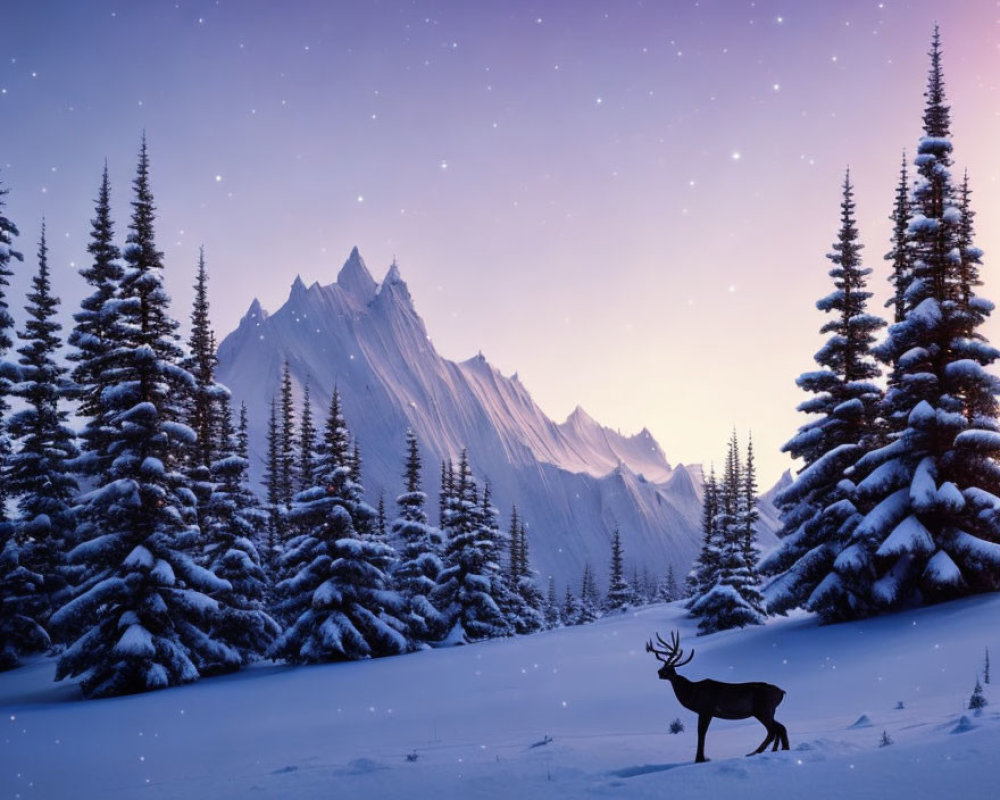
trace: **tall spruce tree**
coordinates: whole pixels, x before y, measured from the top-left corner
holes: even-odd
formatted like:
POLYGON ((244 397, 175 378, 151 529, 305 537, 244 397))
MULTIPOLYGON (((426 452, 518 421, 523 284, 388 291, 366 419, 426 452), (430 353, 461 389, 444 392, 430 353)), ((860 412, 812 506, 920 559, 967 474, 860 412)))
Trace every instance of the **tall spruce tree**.
POLYGON ((299 434, 297 443, 299 458, 296 474, 298 481, 297 491, 302 491, 312 486, 316 455, 315 429, 312 414, 310 384, 306 382, 303 392, 302 410, 300 416, 299 434))
POLYGON ((746 529, 746 507, 747 503, 745 467, 741 460, 735 431, 730 441, 718 504, 718 529, 721 541, 718 564, 713 584, 690 604, 691 613, 700 619, 699 630, 704 633, 755 624, 762 624, 764 619, 764 601, 757 584, 752 566, 747 560, 746 529))
POLYGON ((195 442, 195 433, 183 423, 184 412, 177 402, 190 395, 195 380, 181 365, 183 356, 163 285, 163 262, 155 241, 155 209, 150 185, 147 145, 142 137, 119 299, 104 309, 115 316, 106 366, 118 385, 100 396, 100 423, 108 428, 110 462, 106 479, 80 499, 79 543, 68 557, 82 571, 75 597, 52 616, 52 624, 73 642, 58 660, 57 679, 80 676, 84 694, 92 698, 157 689, 198 679, 198 666, 227 659, 209 633, 220 618, 219 605, 210 595, 232 587, 195 563, 195 548, 199 540, 193 492, 180 469, 187 449, 195 442))
POLYGON ((996 496, 1000 478, 1000 440, 996 399, 1000 383, 987 369, 1000 355, 979 330, 994 306, 974 293, 974 269, 981 253, 972 249, 970 208, 951 181, 952 147, 949 110, 945 97, 939 30, 934 30, 923 120, 924 134, 919 141, 915 163, 919 175, 911 198, 912 214, 908 234, 913 256, 913 277, 907 290, 905 319, 890 327, 887 341, 877 349, 883 361, 897 365, 898 383, 889 387, 884 401, 884 416, 898 422, 890 443, 862 459, 870 475, 857 486, 867 514, 853 534, 853 545, 871 565, 874 575, 868 610, 875 613, 1000 588, 1000 497, 996 496))
POLYGON ((431 598, 432 603, 440 610, 446 622, 445 643, 461 644, 509 634, 509 624, 494 595, 500 568, 496 560, 497 544, 489 524, 484 522, 477 484, 472 474, 467 454, 463 449, 456 472, 446 482, 451 492, 445 503, 445 524, 444 567, 431 598))
POLYGON ((13 273, 10 266, 12 260, 23 261, 21 253, 13 249, 14 239, 19 233, 13 222, 3 214, 7 191, 0 183, 0 671, 18 666, 25 655, 45 651, 51 643, 48 634, 38 621, 38 598, 43 595, 43 577, 22 564, 22 548, 8 514, 7 502, 9 497, 7 471, 11 447, 6 428, 12 377, 17 378, 17 369, 4 360, 12 343, 11 332, 15 323, 8 310, 7 293, 13 273))
POLYGON ((624 575, 624 553, 621 541, 620 529, 616 528, 612 538, 610 568, 609 589, 604 604, 605 611, 617 611, 626 608, 632 600, 633 593, 624 575))
MULTIPOLYGON (((4 477, 6 462, 11 450, 6 428, 6 416, 10 407, 8 399, 10 392, 12 370, 6 369, 4 360, 13 342, 11 334, 15 323, 9 312, 7 296, 13 272, 10 267, 11 260, 24 261, 21 253, 13 249, 14 237, 19 235, 18 229, 11 220, 4 215, 5 198, 9 192, 0 182, 0 478, 4 477)), ((5 479, 0 479, 0 525, 7 520, 7 505, 8 493, 5 479)))
POLYGON ((686 606, 689 610, 691 605, 714 584, 720 558, 722 539, 719 523, 720 501, 721 495, 713 464, 704 487, 701 524, 702 530, 702 544, 699 555, 686 579, 685 588, 686 606))
POLYGON ((421 489, 421 461, 418 441, 411 429, 406 432, 406 457, 404 471, 404 491, 397 497, 398 515, 391 525, 392 538, 400 544, 399 560, 393 574, 394 587, 400 594, 405 605, 403 616, 411 639, 418 647, 431 642, 443 632, 445 621, 430 600, 443 566, 441 558, 442 543, 440 531, 430 525, 425 511, 426 495, 421 489))
POLYGON ((200 519, 203 537, 206 542, 206 565, 217 576, 228 583, 231 588, 218 590, 213 597, 223 604, 221 619, 217 620, 212 630, 212 637, 227 646, 218 652, 227 658, 199 667, 202 674, 232 671, 265 655, 280 632, 279 626, 265 611, 269 590, 269 579, 255 540, 258 532, 266 523, 266 515, 247 485, 246 475, 249 464, 245 455, 246 415, 242 406, 239 430, 234 429, 230 404, 225 401, 212 412, 218 417, 214 434, 218 439, 211 451, 216 454, 210 470, 212 490, 200 519), (233 651, 239 655, 238 661, 229 657, 233 651))
POLYGON ((56 318, 60 301, 52 295, 45 227, 43 222, 38 253, 38 269, 27 297, 26 322, 19 335, 23 343, 18 350, 21 379, 14 394, 24 402, 24 408, 11 416, 7 429, 20 446, 9 458, 5 481, 9 492, 16 496, 19 514, 16 526, 16 535, 22 548, 22 560, 30 570, 42 577, 42 591, 38 598, 39 621, 45 624, 52 612, 66 601, 67 579, 62 565, 63 555, 73 545, 74 523, 72 508, 77 486, 68 462, 76 455, 75 435, 67 424, 66 398, 72 392, 66 368, 56 360, 61 344, 60 325, 56 318))
POLYGON ((358 521, 369 523, 375 512, 361 500, 362 489, 353 479, 350 435, 341 411, 339 392, 335 388, 324 432, 322 452, 317 462, 314 486, 296 495, 289 517, 299 534, 291 538, 280 559, 285 578, 276 587, 278 611, 288 620, 288 626, 276 642, 272 653, 294 664, 358 659, 403 653, 410 645, 405 635, 404 608, 401 597, 391 589, 387 570, 394 560, 394 552, 387 544, 363 537, 358 530, 358 521))
POLYGON ((280 396, 280 439, 281 443, 278 454, 279 461, 278 484, 279 503, 286 512, 290 508, 297 481, 296 479, 294 399, 290 364, 286 358, 283 366, 280 396))
POLYGON ((266 561, 274 572, 278 572, 277 561, 284 547, 287 530, 285 514, 282 507, 280 486, 281 476, 281 432, 278 424, 276 399, 272 398, 268 420, 267 434, 266 459, 263 481, 265 488, 265 505, 268 516, 267 525, 267 550, 266 561))
MULTIPOLYGON (((546 600, 537 584, 538 572, 531 566, 529 542, 524 519, 519 519, 517 526, 517 555, 519 574, 516 580, 511 583, 511 590, 517 596, 519 611, 513 622, 515 632, 521 634, 531 633, 542 629, 547 626, 546 616, 548 612, 546 600)), ((511 527, 514 531, 513 521, 511 527)), ((552 589, 554 596, 554 585, 552 589)))
POLYGON ((76 471, 88 481, 100 481, 107 477, 110 459, 108 452, 110 438, 101 409, 101 396, 106 391, 112 391, 116 383, 113 372, 108 369, 108 357, 115 346, 111 333, 116 315, 114 306, 124 272, 120 262, 121 253, 114 240, 114 226, 111 217, 109 172, 105 162, 88 245, 91 262, 79 272, 93 292, 81 302, 80 310, 74 314, 75 325, 68 339, 71 350, 67 357, 75 363, 71 377, 77 388, 78 416, 86 421, 78 439, 81 452, 75 464, 76 471))
POLYGON ((870 568, 862 552, 852 547, 851 532, 860 520, 854 482, 844 478, 850 468, 857 479, 859 459, 879 444, 880 389, 871 381, 880 373, 871 353, 875 333, 885 322, 867 313, 868 292, 865 281, 871 270, 862 266, 852 187, 848 171, 843 184, 838 237, 827 257, 834 264, 829 273, 835 290, 816 304, 829 318, 819 331, 830 336, 814 358, 821 369, 801 375, 796 383, 814 396, 799 405, 799 410, 813 416, 782 449, 805 463, 795 479, 777 498, 783 525, 782 544, 761 563, 763 573, 773 576, 765 590, 769 610, 780 614, 800 605, 817 611, 828 620, 864 615, 870 568))

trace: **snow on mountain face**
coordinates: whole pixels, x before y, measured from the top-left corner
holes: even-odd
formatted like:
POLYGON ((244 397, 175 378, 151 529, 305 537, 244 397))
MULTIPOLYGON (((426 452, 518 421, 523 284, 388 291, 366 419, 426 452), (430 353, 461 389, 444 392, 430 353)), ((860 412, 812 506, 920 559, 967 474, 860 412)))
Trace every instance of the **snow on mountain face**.
POLYGON ((532 562, 543 576, 554 575, 561 590, 569 581, 576 591, 586 561, 603 577, 608 567, 612 530, 620 527, 629 571, 633 564, 659 578, 672 563, 680 578, 699 550, 700 470, 694 478, 684 467, 672 468, 648 430, 630 438, 602 427, 578 407, 563 424, 556 424, 541 411, 517 377, 503 377, 481 354, 459 364, 442 358, 433 347, 395 263, 379 286, 355 247, 334 284, 307 286, 297 277, 286 304, 269 316, 255 299, 239 326, 220 344, 218 378, 231 389, 235 406, 246 401, 250 417, 252 480, 259 481, 263 472, 266 427, 272 399, 277 396, 284 361, 288 361, 299 404, 306 384, 310 386, 314 416, 322 425, 334 386, 339 388, 348 425, 361 446, 364 484, 372 502, 383 495, 391 516, 401 485, 405 430, 411 427, 420 441, 423 460, 423 487, 428 495, 428 510, 434 522, 441 462, 467 448, 477 480, 490 479, 494 503, 505 521, 514 502, 528 525, 532 562))

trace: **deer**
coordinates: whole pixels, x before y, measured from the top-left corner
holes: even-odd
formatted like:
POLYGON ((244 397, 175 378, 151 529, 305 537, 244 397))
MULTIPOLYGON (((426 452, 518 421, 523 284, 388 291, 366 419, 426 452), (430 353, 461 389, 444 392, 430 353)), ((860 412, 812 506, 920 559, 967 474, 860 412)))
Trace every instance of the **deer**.
POLYGON ((659 679, 670 681, 678 702, 698 715, 698 738, 696 763, 707 762, 705 754, 705 737, 712 718, 734 720, 754 717, 767 729, 767 736, 757 749, 747 756, 762 753, 773 741, 773 752, 780 746, 785 750, 790 749, 786 727, 774 719, 775 708, 782 702, 785 691, 774 685, 762 682, 729 683, 708 679, 694 682, 678 674, 676 669, 691 662, 694 656, 694 649, 684 661, 678 632, 674 631, 669 644, 657 633, 658 649, 650 639, 647 643, 645 651, 653 653, 663 665, 658 672, 659 679))

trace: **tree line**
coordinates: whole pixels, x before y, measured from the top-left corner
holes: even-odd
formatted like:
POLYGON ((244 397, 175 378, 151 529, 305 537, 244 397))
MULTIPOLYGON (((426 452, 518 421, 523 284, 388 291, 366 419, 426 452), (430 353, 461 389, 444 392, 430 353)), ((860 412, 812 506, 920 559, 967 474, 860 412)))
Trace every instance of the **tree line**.
MULTIPOLYGON (((689 582, 692 612, 702 616, 703 631, 720 624, 720 612, 710 599, 725 600, 725 627, 761 622, 764 611, 778 615, 801 606, 827 622, 850 620, 1000 589, 1000 426, 997 399, 1000 381, 989 369, 1000 355, 981 332, 995 305, 980 295, 982 252, 974 243, 974 219, 968 173, 958 182, 952 178, 953 151, 938 28, 934 28, 921 136, 918 142, 912 180, 904 153, 892 209, 891 248, 884 258, 890 264, 889 322, 868 311, 870 269, 863 265, 850 171, 843 178, 839 230, 830 255, 833 290, 815 304, 828 318, 819 332, 829 336, 814 358, 819 368, 802 374, 796 383, 811 396, 798 407, 810 418, 782 448, 803 463, 792 484, 775 498, 781 514, 780 545, 757 564, 765 585, 747 583, 747 565, 739 563, 736 544, 729 542, 727 567, 721 566, 723 544, 709 549, 710 531, 732 519, 724 498, 720 512, 712 478, 706 487, 706 545, 699 563, 715 576, 707 596, 704 577, 697 569, 689 582), (885 327, 887 336, 877 343, 876 333, 885 327)), ((734 490, 729 461, 722 496, 734 490)))
POLYGON ((626 581, 620 533, 611 539, 609 592, 603 596, 588 564, 578 592, 558 597, 553 579, 545 596, 530 561, 526 524, 513 507, 508 531, 502 531, 488 482, 476 481, 466 453, 442 464, 438 526, 429 523, 418 440, 407 431, 402 488, 391 520, 381 497, 375 508, 364 499, 361 450, 342 414, 339 390, 334 390, 322 428, 315 424, 307 386, 297 425, 288 365, 269 419, 263 503, 248 484, 248 410, 233 408, 228 389, 216 381, 216 340, 210 323, 204 251, 199 254, 190 335, 183 344, 163 284, 163 255, 157 248, 146 139, 142 138, 124 249, 117 247, 107 165, 103 172, 88 243, 89 265, 80 272, 91 291, 75 314, 65 364, 43 222, 23 326, 16 331, 6 298, 14 263, 24 258, 13 246, 19 230, 3 213, 6 191, 0 187, 0 669, 12 668, 32 653, 57 653, 56 679, 77 678, 86 697, 101 697, 151 690, 231 671, 265 657, 300 663, 375 657, 585 622, 631 604, 677 592, 671 580, 655 584, 647 572, 626 581), (73 405, 79 431, 68 423, 73 405))

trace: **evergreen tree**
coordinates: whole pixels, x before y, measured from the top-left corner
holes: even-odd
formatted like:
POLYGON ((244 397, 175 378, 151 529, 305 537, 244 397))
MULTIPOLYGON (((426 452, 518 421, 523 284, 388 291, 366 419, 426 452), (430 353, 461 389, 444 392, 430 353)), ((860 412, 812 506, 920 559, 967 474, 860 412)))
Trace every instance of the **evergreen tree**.
POLYGON ((747 502, 745 468, 741 461, 735 432, 730 441, 719 499, 718 528, 721 538, 718 567, 713 585, 690 604, 692 615, 700 618, 699 631, 706 633, 753 624, 762 624, 764 620, 764 603, 758 587, 752 567, 747 561, 746 510, 747 502))
POLYGON ((720 490, 713 465, 704 487, 702 510, 702 546, 698 557, 686 580, 685 595, 688 599, 686 606, 689 610, 691 605, 714 584, 720 559, 722 540, 719 524, 720 498, 720 490))
POLYGON ((209 633, 220 618, 219 605, 210 595, 229 589, 229 585, 195 563, 195 549, 199 538, 192 490, 179 468, 196 435, 182 421, 184 414, 177 401, 189 396, 195 381, 181 365, 182 356, 162 277, 162 255, 156 248, 154 226, 155 217, 145 137, 140 150, 119 300, 115 304, 115 326, 107 334, 113 345, 104 362, 117 386, 101 395, 100 424, 107 427, 109 465, 107 479, 81 498, 77 546, 68 556, 82 571, 75 597, 52 616, 52 624, 73 642, 58 661, 57 678, 81 676, 85 696, 101 697, 156 689, 197 679, 200 665, 226 661, 225 646, 213 641, 209 633))
POLYGON ((335 388, 323 437, 323 448, 316 465, 315 485, 295 496, 289 519, 300 533, 292 538, 280 559, 285 578, 277 585, 278 609, 290 623, 274 646, 273 654, 295 664, 358 659, 403 653, 408 647, 404 623, 399 619, 405 612, 402 598, 390 589, 388 571, 395 554, 387 544, 360 536, 356 522, 364 519, 368 525, 375 512, 360 499, 363 489, 354 482, 349 433, 341 411, 339 392, 335 388))
POLYGON ((107 477, 110 465, 108 451, 110 440, 102 412, 101 397, 105 391, 111 391, 116 384, 113 372, 107 368, 109 355, 115 346, 110 334, 116 317, 114 305, 123 275, 120 250, 114 242, 114 226, 111 218, 109 173, 105 163, 88 246, 92 262, 79 273, 94 291, 81 302, 80 310, 74 314, 75 325, 67 341, 72 349, 67 357, 76 364, 70 376, 77 387, 78 415, 87 421, 79 437, 81 453, 75 464, 76 471, 91 480, 102 481, 107 477))
POLYGON ((195 295, 191 317, 191 332, 188 342, 190 355, 185 361, 185 366, 194 378, 196 385, 188 411, 188 424, 198 437, 191 454, 191 464, 193 468, 200 468, 207 472, 218 455, 216 448, 219 438, 219 427, 218 423, 227 393, 215 382, 215 372, 218 361, 215 351, 215 336, 211 328, 207 290, 208 277, 202 248, 200 247, 195 286, 195 295))
POLYGON ((276 400, 272 398, 267 429, 267 448, 264 478, 266 510, 268 515, 267 528, 267 554, 266 561, 271 564, 272 570, 276 570, 278 558, 284 547, 287 529, 284 512, 281 503, 280 481, 281 477, 281 434, 278 425, 276 400))
POLYGON ((867 606, 867 587, 871 573, 869 554, 852 543, 851 533, 860 520, 854 482, 862 471, 856 466, 864 454, 878 445, 880 433, 878 426, 880 391, 871 381, 879 374, 870 352, 876 330, 885 323, 865 311, 870 294, 866 289, 866 276, 871 272, 861 264, 852 188, 848 172, 843 185, 840 231, 829 257, 834 266, 829 273, 834 282, 835 291, 817 303, 818 309, 831 316, 820 331, 831 336, 814 357, 821 369, 801 375, 797 385, 815 396, 801 404, 798 409, 813 416, 782 449, 805 462, 793 483, 776 498, 783 522, 782 543, 761 565, 763 572, 774 577, 765 589, 768 607, 777 614, 798 606, 808 607, 829 621, 863 615, 867 606), (853 472, 851 481, 844 477, 849 468, 853 472))
POLYGON ((282 375, 280 398, 280 446, 278 452, 279 465, 278 480, 278 491, 280 507, 286 512, 290 507, 296 483, 294 399, 290 365, 285 359, 282 375))
POLYGON ((513 506, 511 515, 510 544, 511 563, 507 578, 514 601, 514 613, 509 616, 514 633, 523 634, 535 632, 546 626, 546 600, 536 583, 537 573, 531 566, 526 526, 513 506))
POLYGON ((254 539, 267 518, 245 481, 248 465, 239 437, 245 436, 245 405, 242 410, 239 435, 234 429, 229 404, 224 404, 219 422, 216 445, 211 449, 218 455, 211 466, 212 491, 201 518, 202 533, 207 542, 206 559, 209 569, 230 586, 216 591, 214 598, 222 603, 222 615, 212 630, 212 637, 227 646, 220 653, 226 657, 217 663, 202 665, 201 674, 230 671, 264 656, 281 629, 264 609, 269 590, 267 574, 254 539), (233 650, 240 655, 238 661, 229 657, 233 650))
POLYGON ((657 588, 656 600, 660 602, 672 602, 680 598, 680 594, 673 565, 669 563, 666 575, 657 588))
POLYGON ((545 623, 547 628, 551 629, 559 627, 562 623, 562 610, 559 603, 554 576, 549 575, 548 590, 545 609, 545 623))
POLYGON ((494 595, 500 579, 500 567, 496 560, 497 541, 490 523, 485 521, 476 483, 470 468, 467 455, 463 449, 457 470, 451 480, 453 493, 445 508, 445 530, 447 534, 444 552, 444 567, 431 599, 447 621, 446 643, 461 644, 509 634, 508 622, 494 595))
POLYGON ((585 564, 581 584, 581 589, 579 599, 579 612, 577 616, 577 624, 586 624, 597 620, 600 616, 601 597, 591 565, 588 560, 585 564))
POLYGON ((421 490, 421 462, 417 437, 408 429, 406 436, 407 451, 404 474, 404 492, 397 497, 398 516, 391 526, 393 538, 401 543, 400 558, 393 575, 394 587, 402 596, 405 609, 402 618, 406 623, 411 639, 418 644, 431 642, 444 633, 446 622, 430 600, 443 566, 441 559, 441 533, 428 523, 425 507, 426 495, 421 490))
POLYGON ((308 382, 304 386, 303 400, 298 441, 299 461, 297 470, 298 484, 298 491, 303 491, 312 485, 316 457, 315 448, 315 429, 313 424, 310 391, 310 386, 308 382))
POLYGON ((983 688, 977 675, 975 687, 968 704, 968 709, 974 711, 976 716, 982 715, 982 709, 989 704, 984 694, 983 688))
POLYGON ((52 295, 45 230, 43 222, 38 254, 38 271, 33 280, 26 308, 27 322, 18 335, 24 343, 18 350, 21 379, 15 391, 26 407, 9 418, 8 431, 20 444, 18 451, 9 456, 5 481, 8 491, 18 498, 19 517, 14 531, 20 545, 21 562, 42 578, 42 591, 38 598, 39 621, 44 624, 53 611, 66 601, 67 582, 62 565, 63 555, 73 543, 74 521, 72 507, 77 485, 69 470, 69 460, 76 455, 75 436, 67 424, 68 411, 62 406, 70 390, 65 368, 55 359, 62 342, 58 334, 62 327, 55 319, 60 301, 52 295))
POLYGON ((949 109, 945 101, 939 32, 934 28, 923 129, 915 162, 919 176, 911 200, 912 216, 908 231, 913 258, 913 277, 907 289, 905 319, 890 327, 888 338, 876 351, 885 363, 897 364, 898 382, 887 389, 883 411, 895 431, 889 444, 867 455, 860 466, 869 476, 858 484, 858 494, 867 514, 854 531, 852 561, 862 561, 874 574, 865 614, 1000 589, 1000 500, 995 491, 1000 482, 1000 435, 996 399, 1000 383, 987 369, 1000 355, 978 331, 994 306, 974 293, 980 254, 971 244, 972 228, 968 197, 956 192, 951 178, 952 150, 949 109))
MULTIPOLYGON (((913 261, 908 231, 911 212, 909 197, 909 183, 906 156, 904 151, 891 219, 893 223, 892 244, 891 250, 883 258, 891 263, 891 274, 889 280, 893 288, 893 294, 885 303, 885 307, 893 309, 893 322, 898 323, 904 319, 907 309, 906 295, 912 279, 913 261)), ((894 382, 890 376, 890 382, 894 382)))
POLYGON ((38 598, 43 595, 43 577, 21 564, 21 546, 14 534, 15 526, 8 518, 7 507, 8 494, 7 463, 11 450, 6 430, 6 414, 10 407, 8 401, 14 369, 3 360, 12 344, 10 332, 15 324, 8 310, 6 294, 13 273, 10 267, 11 260, 23 261, 23 256, 13 248, 13 240, 18 234, 18 228, 3 214, 4 198, 8 192, 0 183, 0 671, 18 666, 24 656, 46 650, 51 645, 48 634, 38 621, 38 598))
POLYGON ((562 621, 564 625, 576 625, 581 624, 581 608, 580 603, 573 593, 569 584, 567 584, 564 599, 562 611, 562 621))
POLYGON ((604 604, 605 611, 616 611, 626 608, 633 599, 633 593, 624 577, 624 558, 619 529, 615 528, 612 540, 609 589, 604 604))

